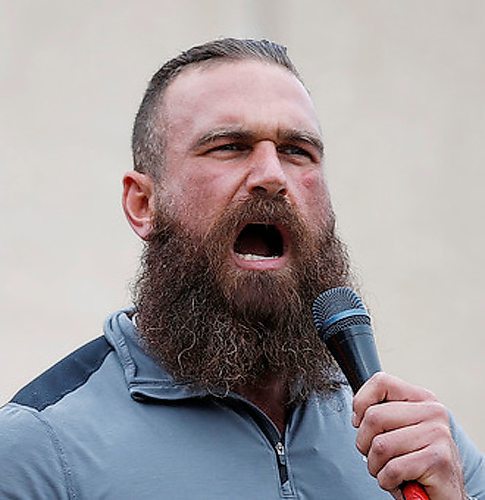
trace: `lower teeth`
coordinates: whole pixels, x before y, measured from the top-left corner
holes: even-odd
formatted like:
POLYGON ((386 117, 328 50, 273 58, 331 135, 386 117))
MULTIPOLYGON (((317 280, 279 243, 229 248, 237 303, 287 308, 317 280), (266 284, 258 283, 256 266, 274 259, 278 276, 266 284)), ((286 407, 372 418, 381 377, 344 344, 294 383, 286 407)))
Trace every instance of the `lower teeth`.
POLYGON ((273 260, 279 257, 277 256, 266 256, 251 254, 243 254, 237 253, 237 256, 243 260, 255 261, 256 260, 273 260))

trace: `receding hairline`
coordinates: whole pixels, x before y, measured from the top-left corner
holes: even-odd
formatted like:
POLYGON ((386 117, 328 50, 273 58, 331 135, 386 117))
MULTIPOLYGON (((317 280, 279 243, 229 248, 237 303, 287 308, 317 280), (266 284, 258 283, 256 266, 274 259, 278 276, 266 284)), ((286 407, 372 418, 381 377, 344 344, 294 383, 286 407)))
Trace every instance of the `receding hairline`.
POLYGON ((233 65, 249 63, 255 63, 271 67, 279 68, 284 72, 293 77, 299 82, 310 98, 311 95, 301 78, 290 69, 273 60, 256 56, 215 58, 206 60, 193 62, 182 67, 173 75, 167 80, 165 85, 158 94, 156 104, 161 107, 164 98, 167 91, 180 76, 184 76, 192 72, 200 71, 204 72, 213 68, 228 65, 233 65))
POLYGON ((172 86, 180 77, 184 77, 199 71, 202 73, 218 67, 250 63, 254 63, 269 67, 279 68, 288 75, 294 77, 311 100, 311 95, 301 78, 288 68, 274 61, 253 57, 241 57, 239 58, 222 58, 206 60, 200 62, 192 63, 183 67, 180 71, 169 80, 157 97, 156 104, 156 108, 158 112, 158 118, 161 119, 162 117, 164 102, 166 95, 172 86))

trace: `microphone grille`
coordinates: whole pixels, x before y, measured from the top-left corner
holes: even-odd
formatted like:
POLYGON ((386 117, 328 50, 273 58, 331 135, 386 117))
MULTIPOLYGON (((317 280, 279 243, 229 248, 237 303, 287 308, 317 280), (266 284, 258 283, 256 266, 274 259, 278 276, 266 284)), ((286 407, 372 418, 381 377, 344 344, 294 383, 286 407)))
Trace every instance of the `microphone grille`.
POLYGON ((314 302, 313 307, 313 316, 316 329, 324 342, 337 331, 350 325, 365 324, 370 325, 370 317, 362 300, 350 287, 336 287, 328 290, 320 294, 314 302))

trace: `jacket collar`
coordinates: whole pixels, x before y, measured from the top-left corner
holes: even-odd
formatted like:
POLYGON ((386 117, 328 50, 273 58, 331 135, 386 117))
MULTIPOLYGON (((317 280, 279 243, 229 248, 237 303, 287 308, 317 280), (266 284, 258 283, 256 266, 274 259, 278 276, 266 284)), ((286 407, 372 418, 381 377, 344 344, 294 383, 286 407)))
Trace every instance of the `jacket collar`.
POLYGON ((206 391, 196 391, 190 388, 185 384, 177 382, 152 358, 144 351, 140 338, 131 318, 134 313, 134 308, 128 308, 116 312, 109 316, 105 322, 104 329, 104 334, 109 344, 113 347, 117 354, 122 367, 127 385, 132 398, 140 401, 148 399, 153 399, 170 401, 208 396, 206 391))
MULTIPOLYGON (((104 329, 104 334, 108 342, 116 352, 123 370, 128 389, 132 398, 140 402, 151 400, 170 401, 217 396, 251 404, 241 396, 233 392, 217 394, 202 390, 195 390, 186 384, 175 381, 164 368, 145 352, 140 338, 132 319, 135 312, 134 308, 125 308, 110 315, 105 322, 104 329)), ((350 393, 350 389, 343 378, 336 381, 344 383, 344 393, 350 393)))

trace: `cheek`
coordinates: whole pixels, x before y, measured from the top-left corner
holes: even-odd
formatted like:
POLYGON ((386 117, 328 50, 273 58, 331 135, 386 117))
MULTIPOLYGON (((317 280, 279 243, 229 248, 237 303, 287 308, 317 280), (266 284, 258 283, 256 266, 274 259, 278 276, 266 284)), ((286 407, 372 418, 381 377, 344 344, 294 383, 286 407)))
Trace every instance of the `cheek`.
POLYGON ((184 211, 183 216, 187 219, 195 221, 208 220, 216 209, 217 204, 214 193, 207 184, 194 184, 192 183, 187 185, 185 189, 181 193, 181 201, 180 205, 184 211))
POLYGON ((199 173, 196 175, 185 177, 179 186, 178 193, 178 206, 179 216, 186 226, 198 232, 203 232, 219 216, 231 199, 229 186, 225 186, 220 177, 210 175, 209 173, 203 174, 199 173))
POLYGON ((318 177, 313 173, 308 173, 310 174, 305 174, 302 179, 301 183, 305 189, 310 190, 315 190, 319 184, 319 175, 318 177))
POLYGON ((306 202, 310 208, 319 212, 322 211, 327 211, 330 207, 329 195, 326 183, 321 172, 308 172, 303 175, 300 182, 303 197, 305 198, 306 202))
POLYGON ((311 191, 321 191, 326 190, 326 183, 323 175, 321 170, 311 170, 303 173, 300 179, 301 184, 307 189, 311 191))

